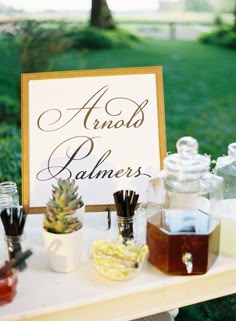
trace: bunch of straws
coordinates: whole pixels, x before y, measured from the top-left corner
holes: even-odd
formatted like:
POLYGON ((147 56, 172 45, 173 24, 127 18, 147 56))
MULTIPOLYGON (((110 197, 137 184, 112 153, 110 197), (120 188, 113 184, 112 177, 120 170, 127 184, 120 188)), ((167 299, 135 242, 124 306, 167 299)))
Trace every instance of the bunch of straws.
POLYGON ((134 239, 134 216, 139 196, 140 195, 131 190, 122 190, 115 192, 113 195, 117 212, 117 216, 118 226, 119 235, 123 237, 123 242, 126 243, 126 241, 134 239))
MULTIPOLYGON (((18 206, 14 207, 8 207, 4 208, 1 212, 1 218, 4 228, 5 232, 5 236, 7 241, 8 248, 9 258, 12 259, 16 258, 22 254, 22 250, 20 241, 24 231, 24 228, 26 219, 26 215, 23 210, 23 206, 18 206)), ((27 263, 23 262, 19 268, 20 270, 25 268, 27 263)))
POLYGON ((115 192, 113 195, 118 216, 123 217, 130 217, 134 215, 138 200, 139 196, 140 195, 131 190, 122 190, 115 192))

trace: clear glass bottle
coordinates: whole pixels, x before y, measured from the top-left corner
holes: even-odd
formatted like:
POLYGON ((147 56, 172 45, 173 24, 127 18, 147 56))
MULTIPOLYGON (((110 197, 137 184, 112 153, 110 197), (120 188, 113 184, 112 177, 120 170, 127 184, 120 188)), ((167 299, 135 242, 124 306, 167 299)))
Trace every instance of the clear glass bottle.
POLYGON ((17 186, 15 182, 11 181, 5 181, 0 183, 0 194, 7 195, 11 197, 11 206, 19 206, 19 198, 17 186))

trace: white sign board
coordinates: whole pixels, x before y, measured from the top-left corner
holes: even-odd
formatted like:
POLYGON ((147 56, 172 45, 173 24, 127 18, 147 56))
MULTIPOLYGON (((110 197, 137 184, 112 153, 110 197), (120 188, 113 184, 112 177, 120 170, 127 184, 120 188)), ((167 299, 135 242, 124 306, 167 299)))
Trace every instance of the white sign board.
POLYGON ((66 178, 74 178, 79 186, 79 191, 86 205, 86 211, 103 211, 114 204, 113 193, 120 189, 131 189, 139 193, 139 202, 144 202, 146 198, 146 189, 148 180, 161 168, 161 164, 166 152, 165 127, 163 93, 162 67, 139 67, 137 68, 122 68, 60 72, 52 72, 28 74, 22 74, 22 198, 24 207, 31 213, 39 213, 44 211, 47 202, 51 194, 52 186, 59 177, 66 178))

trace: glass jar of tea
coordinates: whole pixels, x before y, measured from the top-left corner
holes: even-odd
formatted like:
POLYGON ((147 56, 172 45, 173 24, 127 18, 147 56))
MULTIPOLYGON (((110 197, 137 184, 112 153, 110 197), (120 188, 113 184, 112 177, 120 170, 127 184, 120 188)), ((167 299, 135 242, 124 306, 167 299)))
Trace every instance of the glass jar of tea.
POLYGON ((161 269, 169 273, 176 274, 203 274, 216 259, 219 252, 219 242, 220 222, 216 218, 221 208, 222 197, 223 179, 214 174, 210 173, 210 157, 206 155, 202 155, 198 153, 198 144, 197 140, 191 137, 183 137, 177 141, 177 153, 168 155, 164 160, 164 169, 160 175, 150 180, 148 191, 152 190, 152 203, 157 199, 160 210, 152 217, 147 221, 147 242, 150 251, 149 262, 161 269))

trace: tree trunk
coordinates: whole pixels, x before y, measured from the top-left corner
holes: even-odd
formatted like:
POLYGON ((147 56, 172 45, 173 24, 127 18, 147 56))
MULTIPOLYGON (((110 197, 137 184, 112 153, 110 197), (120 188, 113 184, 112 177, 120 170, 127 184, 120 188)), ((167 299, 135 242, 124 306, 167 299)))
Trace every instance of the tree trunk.
POLYGON ((91 26, 103 29, 113 29, 115 28, 115 24, 110 10, 109 8, 106 0, 92 0, 92 6, 90 20, 90 26, 91 26))

